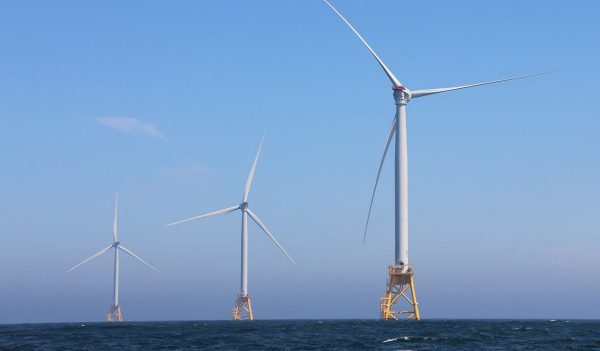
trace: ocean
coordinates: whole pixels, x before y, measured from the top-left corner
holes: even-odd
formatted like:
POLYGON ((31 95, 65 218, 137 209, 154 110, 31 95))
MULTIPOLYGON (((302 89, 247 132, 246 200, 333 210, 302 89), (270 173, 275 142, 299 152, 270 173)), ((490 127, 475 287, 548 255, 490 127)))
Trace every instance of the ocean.
POLYGON ((131 322, 111 323, 16 324, 10 325, 0 325, 0 350, 319 350, 600 350, 600 321, 568 320, 432 320, 418 321, 342 320, 266 320, 253 322, 243 321, 131 322))

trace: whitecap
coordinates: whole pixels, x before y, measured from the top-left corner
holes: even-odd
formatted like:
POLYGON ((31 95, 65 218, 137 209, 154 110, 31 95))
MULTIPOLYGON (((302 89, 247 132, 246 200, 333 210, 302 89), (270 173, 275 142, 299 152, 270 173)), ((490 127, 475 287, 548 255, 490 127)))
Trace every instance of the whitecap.
POLYGON ((401 337, 388 339, 383 341, 383 343, 387 343, 396 341, 401 339, 402 340, 407 341, 411 340, 411 337, 409 336, 403 336, 401 337))

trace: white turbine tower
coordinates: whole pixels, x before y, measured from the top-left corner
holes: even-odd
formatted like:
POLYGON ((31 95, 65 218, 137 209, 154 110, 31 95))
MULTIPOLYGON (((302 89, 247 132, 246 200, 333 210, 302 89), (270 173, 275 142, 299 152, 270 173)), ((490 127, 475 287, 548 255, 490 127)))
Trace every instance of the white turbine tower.
POLYGON ((171 226, 190 221, 198 220, 221 215, 232 212, 237 210, 241 210, 242 218, 241 241, 241 282, 240 291, 237 296, 235 305, 233 311, 233 320, 253 320, 253 315, 250 298, 248 291, 248 215, 279 248, 294 264, 295 262, 292 258, 280 244, 257 215, 249 209, 249 194, 256 167, 261 151, 264 139, 261 141, 245 185, 242 203, 231 207, 201 215, 179 221, 166 225, 171 226))
POLYGON ((341 18, 370 52, 378 63, 392 84, 393 94, 396 107, 396 113, 389 131, 377 174, 367 217, 363 239, 364 243, 376 189, 382 168, 390 144, 395 135, 395 264, 389 267, 389 278, 387 288, 381 300, 381 318, 386 319, 396 319, 400 314, 405 314, 410 318, 420 319, 419 310, 416 298, 413 279, 414 271, 413 267, 409 266, 408 255, 408 165, 406 117, 406 105, 413 99, 435 94, 529 77, 550 73, 545 72, 478 83, 451 87, 411 91, 402 84, 354 27, 350 23, 328 0, 323 1, 341 18), (393 310, 401 300, 408 302, 414 310, 411 311, 393 310), (407 296, 407 292, 410 288, 411 297, 407 296))
POLYGON ((113 243, 109 246, 105 248, 68 270, 70 272, 84 264, 106 253, 111 249, 114 249, 114 286, 113 303, 110 307, 109 312, 107 315, 107 321, 112 321, 115 319, 118 321, 122 321, 122 312, 119 303, 119 275, 120 271, 119 256, 119 251, 122 251, 136 259, 158 273, 158 270, 121 244, 118 240, 118 193, 115 200, 115 207, 113 227, 113 243))

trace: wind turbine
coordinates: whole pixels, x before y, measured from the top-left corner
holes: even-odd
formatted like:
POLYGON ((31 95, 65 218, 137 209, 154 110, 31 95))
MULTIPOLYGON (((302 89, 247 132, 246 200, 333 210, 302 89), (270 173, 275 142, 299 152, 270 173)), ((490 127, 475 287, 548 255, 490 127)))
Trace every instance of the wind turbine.
POLYGON ((78 264, 68 270, 70 272, 88 262, 104 254, 114 248, 114 286, 113 303, 110 307, 107 317, 107 321, 112 321, 115 319, 118 321, 122 321, 122 314, 121 307, 119 304, 119 276, 120 272, 119 255, 119 251, 122 251, 144 264, 154 271, 158 272, 158 270, 138 256, 132 251, 121 244, 118 240, 118 193, 115 200, 115 206, 113 226, 113 243, 107 247, 101 250, 85 260, 78 264))
POLYGON ((248 291, 248 215, 279 248, 294 264, 295 262, 268 229, 262 221, 249 207, 249 194, 258 160, 262 149, 264 138, 261 141, 244 188, 242 203, 231 207, 186 219, 165 225, 168 227, 190 221, 198 220, 226 214, 237 210, 241 210, 242 218, 241 241, 241 284, 240 291, 237 295, 236 302, 233 311, 233 320, 253 320, 253 315, 250 298, 248 291))
POLYGON ((396 113, 386 139, 385 145, 376 178, 372 194, 363 237, 363 245, 365 239, 374 198, 384 161, 391 142, 395 135, 395 263, 388 268, 389 278, 386 290, 380 302, 381 319, 397 319, 400 315, 404 314, 411 318, 420 319, 420 315, 413 282, 414 268, 409 265, 408 256, 408 163, 406 117, 406 105, 413 99, 435 94, 524 78, 545 74, 551 72, 545 72, 465 85, 412 91, 402 84, 366 41, 350 23, 328 0, 323 1, 331 8, 354 33, 373 56, 391 82, 396 109, 396 113), (394 310, 400 301, 408 302, 413 311, 394 310), (411 297, 406 296, 409 289, 411 297))

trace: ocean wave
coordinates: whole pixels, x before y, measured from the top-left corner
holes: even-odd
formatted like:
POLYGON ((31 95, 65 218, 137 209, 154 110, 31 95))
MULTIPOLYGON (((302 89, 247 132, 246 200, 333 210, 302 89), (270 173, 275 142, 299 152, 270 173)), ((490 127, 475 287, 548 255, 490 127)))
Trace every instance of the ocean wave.
POLYGON ((413 337, 409 336, 401 336, 403 337, 393 338, 387 339, 382 342, 383 343, 387 343, 397 341, 399 340, 404 341, 409 341, 413 339, 413 337))

